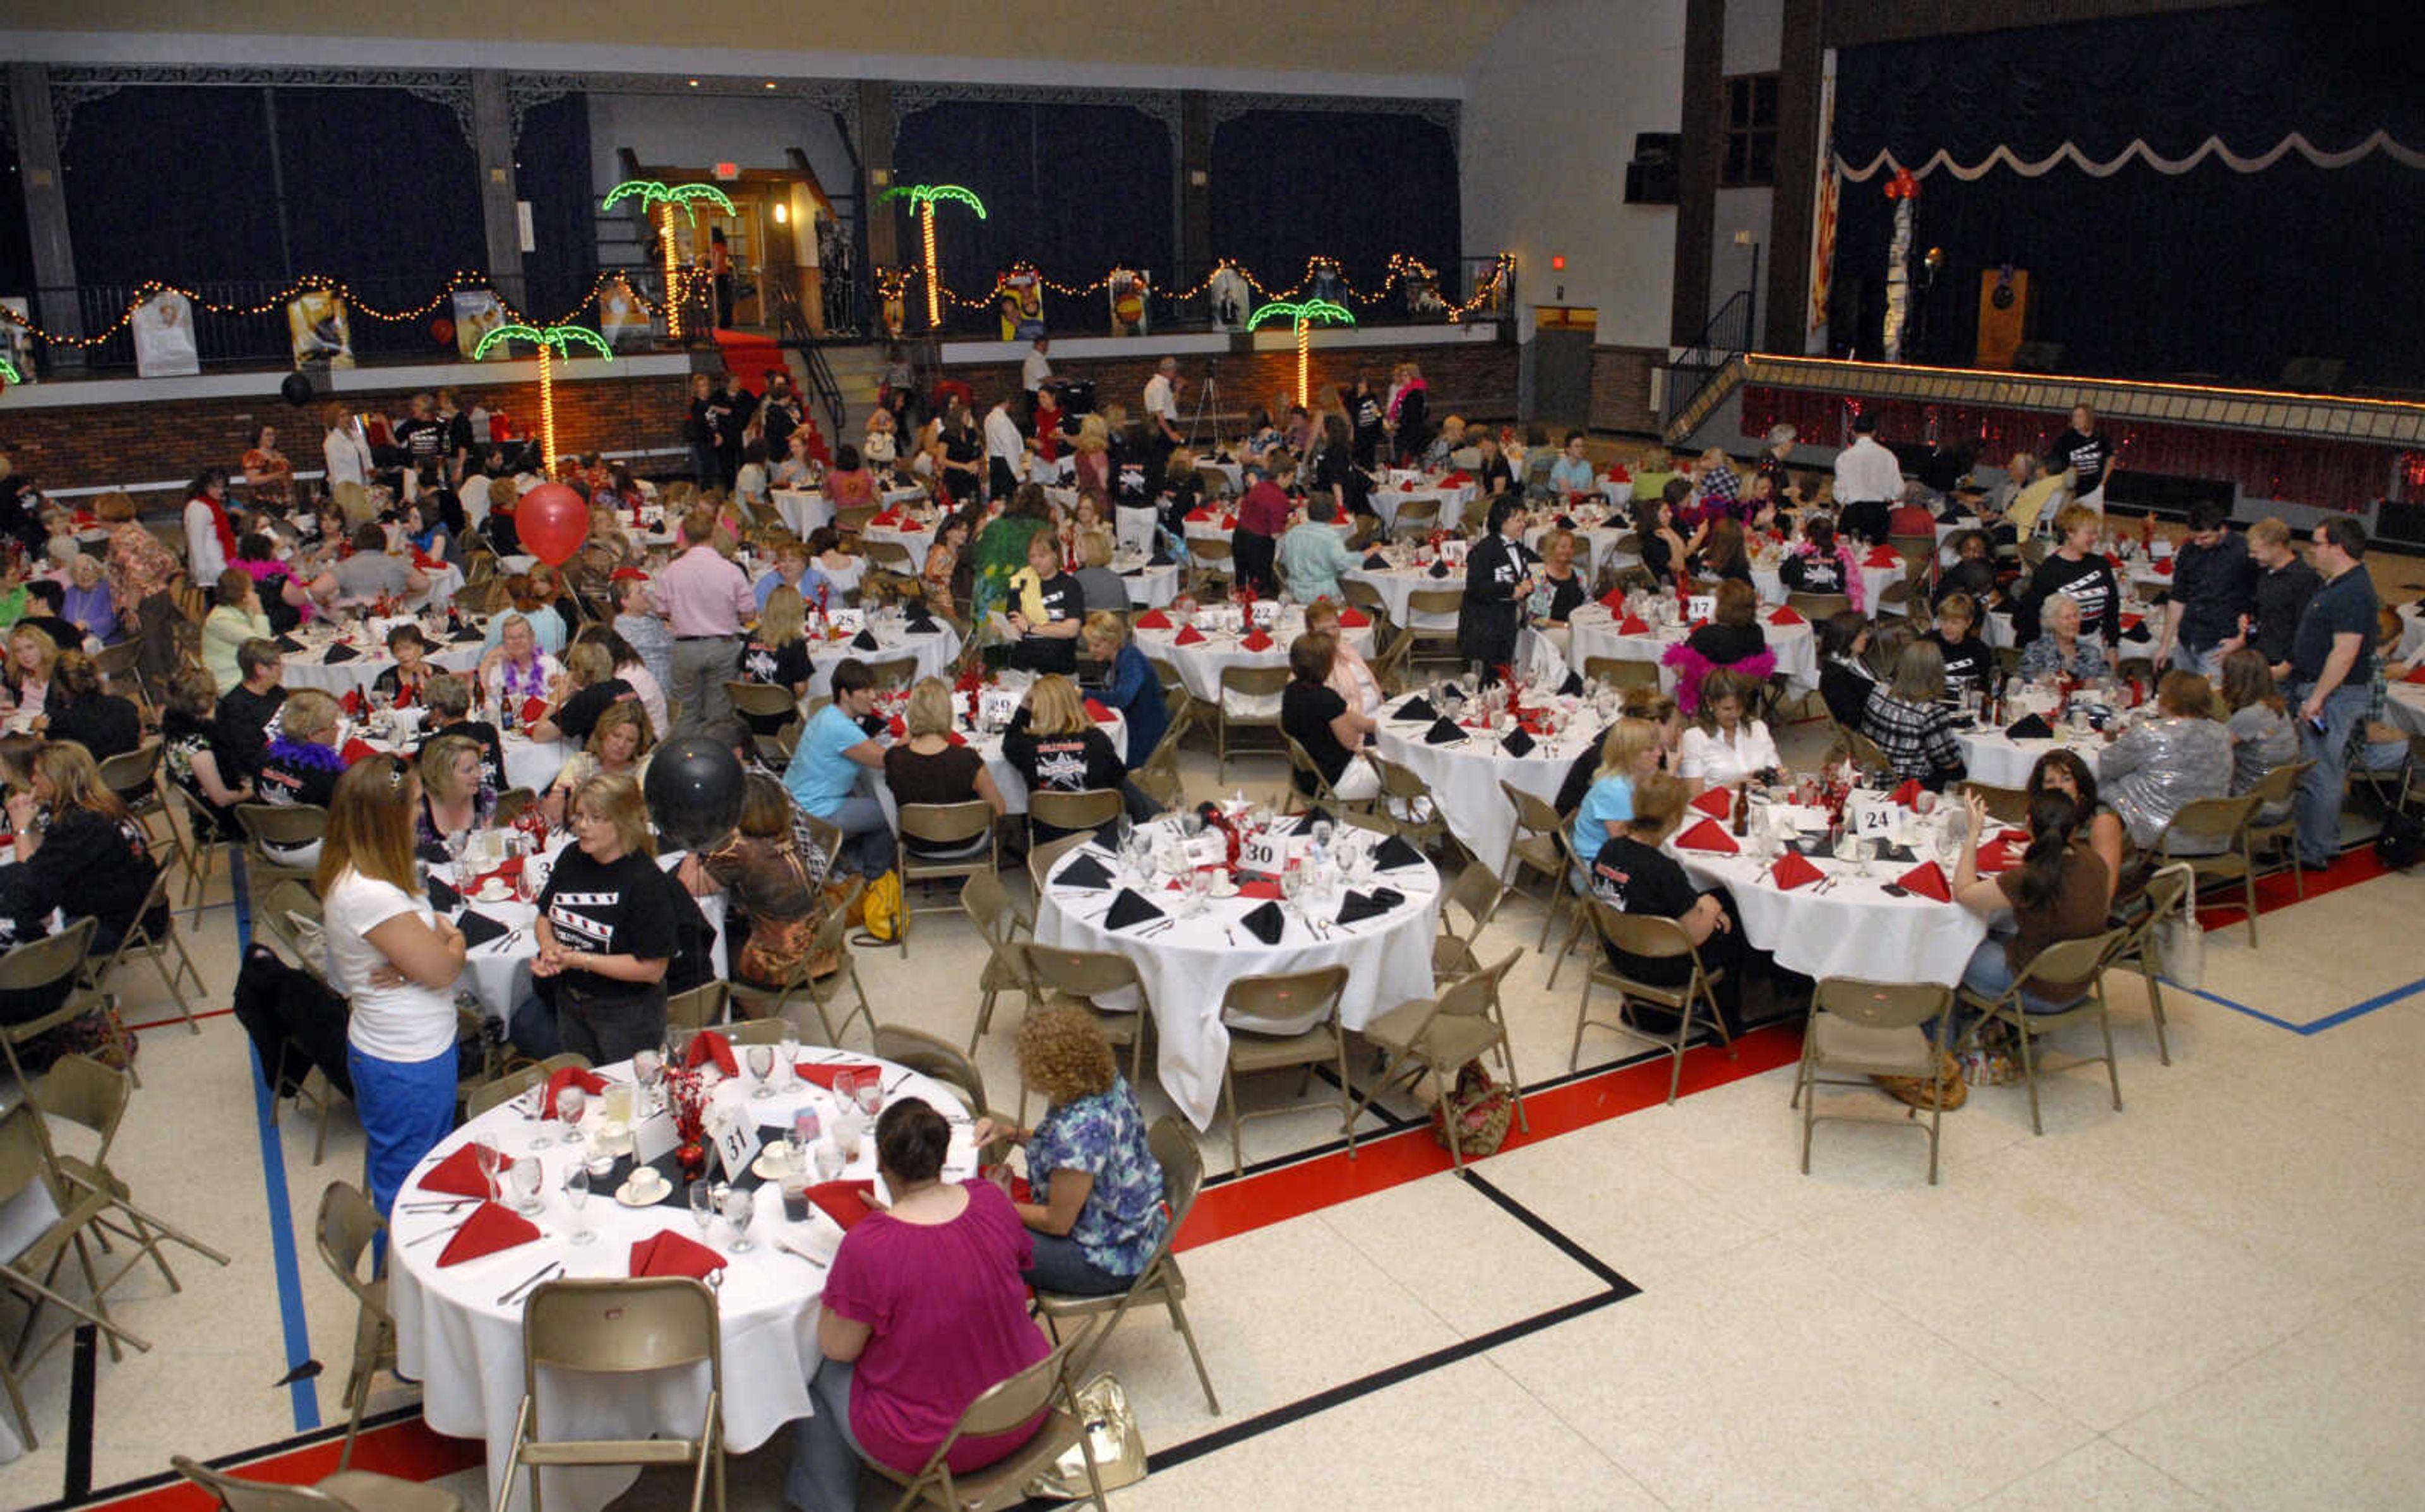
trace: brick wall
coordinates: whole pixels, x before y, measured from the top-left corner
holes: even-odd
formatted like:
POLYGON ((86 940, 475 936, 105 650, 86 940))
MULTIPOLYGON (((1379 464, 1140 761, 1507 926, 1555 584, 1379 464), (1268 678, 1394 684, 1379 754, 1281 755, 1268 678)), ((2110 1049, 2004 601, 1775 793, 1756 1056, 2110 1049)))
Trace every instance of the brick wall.
MULTIPOLYGON (((1491 420, 1513 419, 1517 406, 1519 349, 1510 342, 1479 340, 1425 346, 1330 349, 1315 346, 1309 356, 1310 383, 1324 390, 1363 375, 1384 392, 1393 367, 1409 359, 1421 365, 1434 421, 1449 413, 1491 420)), ((1209 368, 1219 388, 1217 408, 1233 416, 1295 390, 1296 358, 1293 348, 1282 351, 1189 355, 1180 358, 1182 422, 1193 412, 1198 389, 1209 368)), ((1056 377, 1095 381, 1099 405, 1121 404, 1134 419, 1141 414, 1143 390, 1161 356, 1148 340, 1138 342, 1138 357, 1114 359, 1052 358, 1056 377)), ((947 374, 970 385, 981 410, 1004 392, 1018 391, 1020 366, 1016 361, 1000 364, 955 364, 947 374)))
POLYGON ((1592 355, 1590 426, 1596 430, 1653 437, 1660 429, 1658 417, 1648 408, 1652 370, 1666 360, 1665 349, 1597 344, 1592 355))
MULTIPOLYGON (((0 434, 13 448, 17 470, 47 488, 72 488, 184 478, 212 465, 233 470, 260 423, 279 426, 280 447, 301 471, 320 469, 320 405, 293 408, 275 394, 280 374, 264 374, 261 398, 215 398, 152 404, 104 404, 48 409, 12 409, 0 416, 0 434)), ((674 375, 554 384, 558 447, 565 453, 679 447, 688 402, 686 378, 674 375)), ((476 390, 492 408, 504 408, 519 434, 535 434, 539 417, 538 384, 531 382, 482 382, 476 390)), ((347 393, 340 396, 350 410, 402 415, 416 390, 347 393)), ((138 501, 151 510, 162 507, 165 495, 138 501)))

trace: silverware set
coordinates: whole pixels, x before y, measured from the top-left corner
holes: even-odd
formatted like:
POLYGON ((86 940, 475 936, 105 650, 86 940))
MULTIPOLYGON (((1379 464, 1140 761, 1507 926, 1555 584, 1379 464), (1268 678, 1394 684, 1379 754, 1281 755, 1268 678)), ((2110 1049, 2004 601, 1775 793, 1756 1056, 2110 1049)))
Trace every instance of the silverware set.
POLYGON ((411 1248, 426 1242, 431 1239, 454 1233, 468 1220, 468 1214, 464 1218, 459 1218, 403 1243, 399 1248, 411 1248))
POLYGON ((496 1305, 505 1306, 521 1299, 539 1283, 562 1273, 565 1267, 561 1261, 551 1261, 528 1278, 498 1297, 496 1305))

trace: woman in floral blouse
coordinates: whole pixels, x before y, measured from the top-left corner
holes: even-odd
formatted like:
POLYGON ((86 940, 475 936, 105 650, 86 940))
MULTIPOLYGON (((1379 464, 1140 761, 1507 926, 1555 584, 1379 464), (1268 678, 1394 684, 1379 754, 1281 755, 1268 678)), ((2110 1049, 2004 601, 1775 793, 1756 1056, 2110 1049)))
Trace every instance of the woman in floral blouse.
POLYGON ((1118 1073, 1116 1056, 1090 1014, 1075 1009, 1047 1009, 1030 1012, 1020 1027, 1016 1050, 1024 1079, 1048 1101, 1044 1120, 1031 1130, 1009 1129, 982 1119, 974 1134, 980 1150, 999 1137, 1025 1144, 1031 1194, 1043 1200, 1016 1204, 1020 1219, 1035 1233, 1034 1262, 1025 1278, 1040 1292, 1097 1296, 1124 1292, 1151 1260, 1166 1228, 1162 1171, 1148 1144, 1143 1114, 1132 1090, 1118 1073))

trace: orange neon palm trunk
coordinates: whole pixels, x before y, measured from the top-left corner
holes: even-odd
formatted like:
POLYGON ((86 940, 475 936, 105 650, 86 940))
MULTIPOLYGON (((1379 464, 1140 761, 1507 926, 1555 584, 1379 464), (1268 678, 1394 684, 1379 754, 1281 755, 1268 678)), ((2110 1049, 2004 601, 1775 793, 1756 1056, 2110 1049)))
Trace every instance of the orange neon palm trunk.
POLYGON ((679 339, 682 335, 680 275, 671 204, 665 208, 662 238, 667 309, 667 329, 669 337, 679 339))

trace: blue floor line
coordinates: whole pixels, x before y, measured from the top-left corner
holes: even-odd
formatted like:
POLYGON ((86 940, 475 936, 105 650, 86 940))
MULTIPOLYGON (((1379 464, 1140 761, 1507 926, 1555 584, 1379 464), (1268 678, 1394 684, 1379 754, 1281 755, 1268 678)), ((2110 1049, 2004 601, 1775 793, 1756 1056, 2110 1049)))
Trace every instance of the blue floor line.
MULTIPOLYGON (((313 1359, 302 1296, 297 1251, 275 1090, 248 1036, 246 1042, 253 1070, 255 1110, 287 1368, 293 1370, 313 1359)), ((322 1424, 314 1378, 293 1379, 288 1385, 297 1432, 309 1432, 322 1424)), ((247 884, 240 855, 234 859, 234 897, 239 959, 249 947, 251 932, 247 884)))
POLYGON ((2425 992, 2425 978, 2392 990, 2305 1024, 2289 1021, 2210 992, 2188 988, 2163 978, 2165 984, 2243 1015, 2307 1038, 2425 992))

